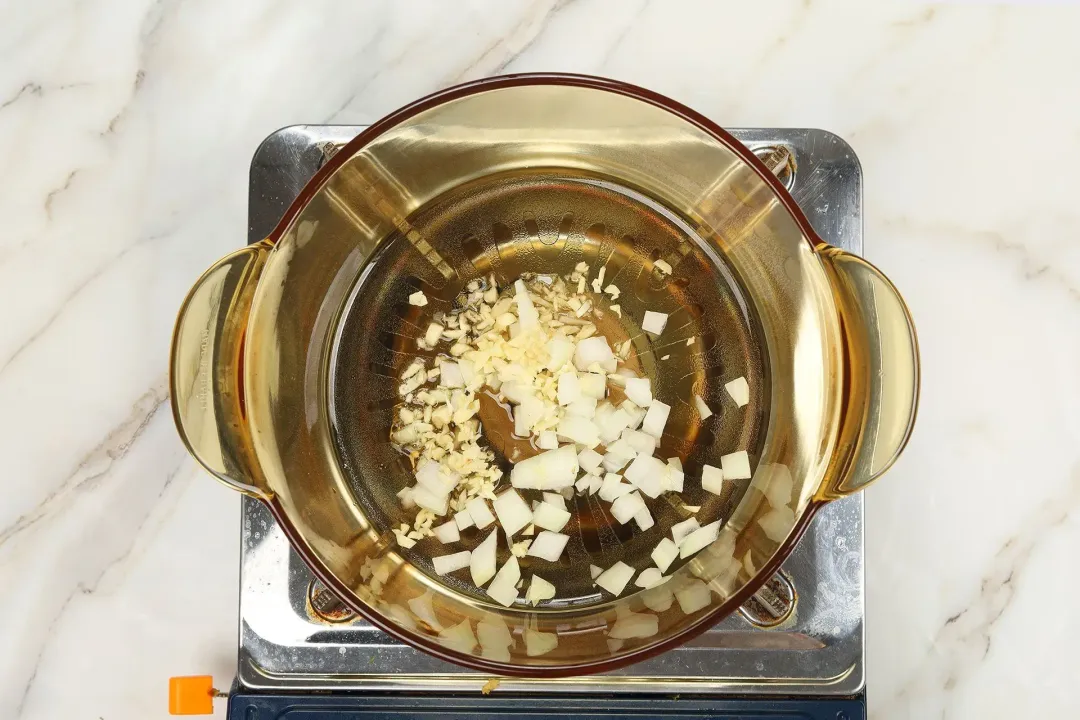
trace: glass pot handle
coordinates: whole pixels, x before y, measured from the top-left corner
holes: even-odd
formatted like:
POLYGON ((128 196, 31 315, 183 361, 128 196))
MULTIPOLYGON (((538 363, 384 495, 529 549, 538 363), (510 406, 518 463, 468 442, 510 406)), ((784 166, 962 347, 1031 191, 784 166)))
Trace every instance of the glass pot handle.
POLYGON ((908 442, 917 412, 920 378, 918 343, 914 325, 907 306, 893 284, 875 267, 861 258, 829 245, 819 245, 818 250, 831 280, 841 316, 845 347, 845 406, 842 414, 837 455, 839 464, 831 469, 819 493, 825 500, 842 497, 863 489, 890 468, 908 442))
POLYGON ((253 294, 270 246, 260 243, 248 246, 223 258, 212 266, 198 279, 181 306, 173 335, 170 360, 170 391, 174 419, 182 440, 196 460, 226 485, 252 496, 267 500, 271 495, 256 464, 246 423, 241 360, 253 294))

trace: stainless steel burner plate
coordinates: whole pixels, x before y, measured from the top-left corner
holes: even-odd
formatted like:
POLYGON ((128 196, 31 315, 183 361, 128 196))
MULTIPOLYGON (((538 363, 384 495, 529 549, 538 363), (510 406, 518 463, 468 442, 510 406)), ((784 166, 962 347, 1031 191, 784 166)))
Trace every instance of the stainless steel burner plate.
MULTIPOLYGON (((819 513, 783 569, 797 599, 790 617, 767 630, 753 625, 748 618, 762 615, 764 604, 744 608, 690 643, 642 663, 604 675, 558 680, 503 679, 499 691, 598 693, 667 693, 781 695, 851 695, 861 691, 864 683, 864 641, 863 498, 856 496, 832 503, 819 513)), ((243 498, 238 682, 243 688, 257 690, 343 690, 476 691, 489 678, 436 659, 400 643, 360 620, 327 622, 312 614, 309 598, 313 576, 294 552, 267 510, 257 501, 243 498)), ((832 244, 862 254, 862 173, 854 152, 843 140, 825 131, 801 129, 744 129, 731 132, 759 155, 784 147, 794 159, 794 172, 782 176, 821 237, 832 244)), ((352 126, 292 126, 274 133, 259 146, 251 165, 248 239, 254 243, 267 235, 306 182, 328 157, 363 128, 352 126)), ((778 584, 780 594, 790 594, 787 582, 778 584)))

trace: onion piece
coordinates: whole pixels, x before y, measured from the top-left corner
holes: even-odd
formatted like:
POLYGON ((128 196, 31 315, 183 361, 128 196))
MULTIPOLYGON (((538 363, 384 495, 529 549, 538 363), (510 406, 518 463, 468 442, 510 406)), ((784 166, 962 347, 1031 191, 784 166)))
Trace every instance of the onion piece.
POLYGON ((580 382, 576 373, 571 371, 560 374, 557 383, 557 396, 559 404, 565 406, 577 401, 582 397, 580 382))
POLYGON ((464 376, 457 362, 442 360, 437 364, 440 369, 440 376, 439 385, 443 387, 452 388, 461 388, 465 386, 464 376))
POLYGON ((485 648, 508 648, 514 644, 514 639, 507 625, 499 617, 488 615, 478 622, 476 630, 480 645, 485 648))
POLYGON ((650 404, 642 423, 642 432, 646 433, 658 439, 662 437, 670 412, 670 406, 658 400, 654 399, 650 404))
POLYGON ((508 538, 512 538, 512 536, 533 522, 533 514, 530 510, 528 505, 515 490, 511 488, 499 494, 493 502, 494 510, 499 522, 508 538))
POLYGON ((447 495, 437 495, 424 486, 417 485, 412 489, 411 498, 418 506, 429 511, 438 516, 445 516, 448 506, 448 499, 447 495))
POLYGON ((517 305, 519 322, 522 331, 527 331, 538 327, 538 313, 534 306, 528 291, 522 279, 517 279, 514 284, 515 290, 515 300, 517 305))
POLYGON ((558 646, 558 635, 555 633, 542 633, 532 629, 526 628, 523 633, 526 647, 526 653, 528 657, 534 657, 546 654, 558 646))
POLYGON ((566 498, 557 493, 551 492, 544 492, 542 496, 543 502, 548 503, 560 509, 566 510, 566 498))
POLYGON ((641 593, 641 598, 644 605, 651 610, 658 613, 666 612, 671 606, 674 596, 670 588, 664 584, 651 588, 641 593))
POLYGON ((589 473, 595 473, 596 470, 599 469, 603 460, 603 456, 598 453, 594 450, 590 448, 586 448, 578 454, 579 467, 589 473))
POLYGON ((483 529, 495 522, 495 517, 488 507, 484 498, 477 496, 467 501, 466 505, 466 509, 478 529, 483 529))
POLYGON ((722 495, 724 487, 724 473, 722 469, 711 465, 705 464, 702 469, 702 475, 701 486, 706 491, 716 495, 722 495))
POLYGON ((570 536, 550 531, 543 530, 537 534, 526 555, 536 557, 553 562, 558 560, 566 546, 570 536))
POLYGON ((512 554, 499 570, 491 584, 486 591, 489 596, 501 605, 508 607, 512 605, 517 598, 517 584, 521 577, 517 558, 512 554))
POLYGON ((667 464, 681 471, 683 470, 683 464, 681 459, 676 456, 667 459, 667 464))
MULTIPOLYGON (((588 448, 593 448, 601 443, 596 424, 589 418, 567 415, 560 420, 556 428, 556 432, 559 437, 584 446, 588 448)), ((576 465, 576 455, 574 455, 576 465)))
POLYGON ((655 524, 651 514, 647 507, 643 507, 634 514, 634 520, 641 531, 645 531, 651 528, 655 524))
POLYGON ((494 576, 496 570, 497 530, 492 530, 489 534, 472 552, 470 560, 470 572, 473 583, 479 588, 494 576))
POLYGON ((545 411, 545 403, 533 394, 522 398, 521 403, 516 406, 513 411, 514 423, 514 433, 519 436, 524 437, 531 435, 533 427, 543 418, 545 411))
POLYGON ((597 402, 595 398, 583 396, 566 406, 566 410, 567 415, 575 416, 588 419, 594 418, 597 405, 597 402))
POLYGON ((635 582, 636 586, 647 589, 657 586, 667 581, 669 578, 664 576, 658 568, 647 568, 641 572, 635 582))
POLYGON ((607 473, 604 477, 598 492, 601 499, 607 502, 612 502, 634 491, 634 487, 628 483, 623 483, 621 475, 614 473, 607 473))
POLYGON ((556 432, 552 431, 543 431, 538 434, 537 441, 537 447, 544 450, 558 449, 559 445, 558 438, 556 432))
POLYGON ((617 365, 617 361, 606 339, 602 336, 594 336, 585 339, 578 343, 574 355, 574 365, 580 371, 584 372, 589 370, 590 366, 597 364, 606 370, 609 366, 613 372, 617 365))
POLYGON ((657 442, 657 438, 650 434, 643 432, 626 428, 621 435, 621 439, 623 440, 639 454, 652 455, 656 448, 657 442))
POLYGON ((424 341, 428 347, 435 347, 435 346, 441 337, 444 327, 436 323, 430 323, 425 332, 424 341))
POLYGON ((596 579, 596 584, 600 587, 617 597, 621 594, 635 573, 635 569, 621 561, 617 561, 614 565, 601 573, 596 579))
POLYGON ((662 333, 666 325, 668 319, 668 315, 664 313, 660 313, 652 311, 646 311, 641 324, 642 330, 657 336, 662 333))
POLYGON ((454 521, 459 531, 467 529, 475 525, 470 515, 466 509, 462 509, 453 516, 454 521))
POLYGON ((412 488, 406 487, 400 490, 397 495, 401 505, 404 510, 409 510, 417 506, 412 498, 412 488))
POLYGON ((598 492, 602 485, 602 479, 597 475, 588 475, 589 483, 588 492, 590 495, 595 494, 598 492))
POLYGON ((639 429, 647 413, 646 409, 639 406, 627 398, 619 407, 629 415, 630 421, 627 427, 634 430, 639 429))
POLYGON ((667 491, 679 493, 683 492, 684 486, 684 473, 678 468, 670 464, 667 464, 664 471, 663 486, 664 491, 667 491))
POLYGON ((428 305, 428 299, 423 291, 416 291, 408 296, 408 301, 410 305, 421 307, 428 305))
POLYGON ((562 530, 571 519, 571 514, 566 510, 555 506, 546 502, 542 502, 535 510, 532 514, 533 522, 537 527, 556 533, 562 530))
POLYGON ((638 455, 624 473, 626 479, 651 498, 657 498, 663 491, 663 480, 666 473, 665 464, 657 458, 646 455, 638 455))
POLYGON ((724 478, 732 480, 745 479, 751 478, 752 476, 748 455, 746 451, 738 451, 721 457, 721 464, 724 478))
POLYGON ((439 634, 443 644, 460 652, 466 654, 471 654, 477 643, 470 624, 469 620, 464 620, 460 623, 450 628, 441 631, 439 634))
POLYGON ((547 368, 553 372, 559 370, 571 361, 574 353, 575 345, 574 341, 562 334, 554 334, 547 344, 548 355, 547 368))
POLYGON ((629 462, 636 458, 638 454, 628 443, 620 438, 608 446, 602 462, 603 468, 609 472, 619 472, 629 462))
POLYGON ((556 594, 556 589, 554 585, 537 575, 533 575, 530 581, 529 587, 525 598, 528 603, 534 606, 545 600, 549 600, 554 598, 556 594))
POLYGON ((626 397, 640 407, 648 407, 652 401, 651 384, 649 378, 627 378, 624 389, 626 397))
POLYGON ((675 592, 675 596, 683 613, 689 615, 708 606, 711 601, 711 591, 707 584, 700 580, 690 580, 686 586, 675 592))
POLYGON ((590 564, 590 574, 593 580, 599 577, 599 575, 604 571, 600 567, 590 564))
POLYGON ((471 552, 466 550, 460 552, 452 554, 432 557, 432 561, 436 574, 441 576, 470 566, 471 552))
POLYGON ((651 554, 651 558, 662 572, 666 572, 670 565, 678 556, 678 545, 668 538, 663 538, 654 549, 651 554))
POLYGON ((558 449, 546 451, 516 464, 511 473, 511 483, 514 488, 523 489, 555 490, 572 486, 576 478, 579 466, 575 447, 571 445, 564 445, 558 449))
POLYGON ((671 528, 672 539, 676 545, 680 544, 683 539, 700 528, 699 522, 696 518, 693 517, 675 524, 671 528))
POLYGON ((658 633, 659 627, 659 617, 652 613, 636 613, 630 612, 619 616, 608 632, 609 637, 618 640, 650 637, 658 633))
POLYGON ((695 395, 693 401, 695 407, 699 414, 701 420, 703 421, 711 417, 714 413, 700 396, 695 395))
POLYGON ((621 433, 629 426, 632 418, 626 411, 621 408, 614 410, 613 412, 600 415, 598 407, 594 420, 598 428, 599 434, 599 439, 606 445, 610 445, 620 438, 621 433))
POLYGON ((758 522, 769 539, 775 542, 779 542, 785 539, 795 524, 795 516, 792 509, 786 506, 772 509, 761 517, 758 522))
POLYGON ((433 531, 437 539, 443 544, 447 544, 459 541, 460 537, 459 529, 454 521, 452 520, 433 528, 433 531))
POLYGON ((612 515, 619 523, 624 524, 633 519, 636 513, 643 508, 647 509, 646 505, 639 494, 635 491, 622 496, 616 499, 612 504, 610 510, 612 515))
POLYGON ((701 527, 688 535, 679 543, 679 552, 680 558, 686 558, 696 553, 716 541, 719 534, 720 521, 719 520, 701 527))
POLYGON ((600 373, 586 372, 578 376, 580 394, 601 400, 606 396, 606 376, 600 373))
POLYGON ((748 383, 744 377, 740 377, 725 384, 725 390, 740 408, 747 405, 749 401, 750 395, 748 383))

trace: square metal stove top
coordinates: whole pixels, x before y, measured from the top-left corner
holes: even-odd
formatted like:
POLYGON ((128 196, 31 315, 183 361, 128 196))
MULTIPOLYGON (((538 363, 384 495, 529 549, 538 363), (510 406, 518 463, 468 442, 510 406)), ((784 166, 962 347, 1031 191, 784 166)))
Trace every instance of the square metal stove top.
MULTIPOLYGON (((758 628, 738 612, 689 643, 641 663, 603 675, 554 680, 502 679, 499 692, 645 693, 723 695, 854 695, 864 688, 864 640, 863 499, 858 495, 831 503, 820 511, 782 570, 796 592, 795 609, 785 621, 769 629, 758 628)), ((238 684, 249 690, 476 692, 489 677, 439 660, 394 640, 360 619, 330 623, 313 614, 309 600, 314 577, 292 549, 268 511, 258 501, 243 498, 238 684)), ((812 129, 737 129, 730 132, 760 155, 781 147, 790 153, 795 168, 785 178, 794 196, 823 240, 852 252, 862 254, 862 173, 853 149, 834 134, 812 129)), ((355 126, 290 126, 270 135, 259 147, 251 163, 248 240, 253 243, 267 236, 306 182, 333 153, 364 128, 355 126)))

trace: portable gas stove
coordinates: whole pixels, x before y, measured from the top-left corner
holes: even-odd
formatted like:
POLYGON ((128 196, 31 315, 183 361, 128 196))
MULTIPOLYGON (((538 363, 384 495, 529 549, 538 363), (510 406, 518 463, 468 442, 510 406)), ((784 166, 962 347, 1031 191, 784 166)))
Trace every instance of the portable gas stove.
MULTIPOLYGON (((854 720, 865 717, 863 521, 863 497, 857 495, 829 504, 819 513, 781 572, 741 610, 687 644, 636 665, 603 675, 553 680, 502 679, 489 695, 481 691, 492 678, 443 662, 398 642, 355 616, 314 579, 262 504, 247 498, 243 500, 239 664, 227 714, 235 720, 377 718, 491 718, 524 715, 535 718, 619 716, 701 718, 820 718, 854 720)), ((797 129, 752 129, 731 131, 784 180, 822 239, 857 254, 862 252, 862 176, 857 158, 846 142, 825 131, 797 129)), ((339 126, 293 126, 274 133, 256 151, 250 170, 249 242, 265 238, 317 168, 363 128, 339 126)))

